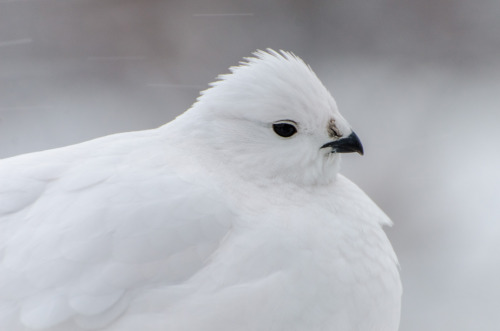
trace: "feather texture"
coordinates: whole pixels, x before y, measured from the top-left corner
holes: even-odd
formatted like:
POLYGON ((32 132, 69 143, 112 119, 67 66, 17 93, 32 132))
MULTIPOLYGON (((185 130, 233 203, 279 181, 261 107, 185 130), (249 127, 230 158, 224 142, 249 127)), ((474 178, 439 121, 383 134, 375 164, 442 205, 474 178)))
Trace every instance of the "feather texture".
POLYGON ((30 330, 187 330, 396 330, 398 326, 401 290, 395 253, 380 226, 392 224, 385 214, 355 185, 337 173, 339 156, 320 148, 328 138, 328 124, 337 123, 346 136, 352 130, 338 112, 334 101, 311 70, 299 59, 288 53, 260 52, 246 64, 218 82, 186 113, 167 125, 153 130, 118 134, 63 148, 20 156, 0 161, 0 329, 13 331, 30 330), (286 140, 272 132, 273 120, 293 119, 298 125, 297 137, 286 140), (270 90, 252 89, 254 77, 269 78, 270 90), (309 103, 321 108, 305 112, 300 106, 309 103), (261 110, 248 114, 249 101, 261 110), (287 76, 295 77, 283 87, 280 83, 287 76), (272 101, 273 95, 289 95, 272 101), (263 99, 251 101, 260 93, 263 99))

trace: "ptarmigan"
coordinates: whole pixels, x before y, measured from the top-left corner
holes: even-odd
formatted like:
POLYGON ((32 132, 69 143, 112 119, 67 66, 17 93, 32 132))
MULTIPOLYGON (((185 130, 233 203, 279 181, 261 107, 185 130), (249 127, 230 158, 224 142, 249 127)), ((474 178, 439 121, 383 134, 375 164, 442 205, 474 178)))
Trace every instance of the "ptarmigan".
POLYGON ((71 146, 0 160, 0 330, 215 331, 237 331, 398 330, 401 290, 397 259, 382 227, 391 223, 385 214, 355 185, 338 173, 341 152, 363 152, 360 141, 338 110, 333 98, 308 66, 290 52, 259 51, 211 85, 190 109, 173 121, 157 129, 113 135, 71 146))

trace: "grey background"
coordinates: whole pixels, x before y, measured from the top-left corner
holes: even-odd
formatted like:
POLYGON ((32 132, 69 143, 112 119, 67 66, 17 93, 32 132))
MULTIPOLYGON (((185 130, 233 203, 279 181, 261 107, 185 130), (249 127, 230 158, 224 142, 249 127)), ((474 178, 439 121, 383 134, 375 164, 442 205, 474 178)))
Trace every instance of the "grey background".
POLYGON ((366 156, 346 155, 342 171, 361 186, 394 220, 396 226, 387 230, 401 261, 404 290, 401 330, 500 330, 500 53, 500 2, 495 0, 473 1, 460 0, 282 1, 38 0, 0 0, 0 158, 71 144, 112 133, 158 127, 188 108, 210 81, 256 49, 273 48, 293 51, 308 62, 336 98, 342 112, 362 139, 366 149, 366 156))

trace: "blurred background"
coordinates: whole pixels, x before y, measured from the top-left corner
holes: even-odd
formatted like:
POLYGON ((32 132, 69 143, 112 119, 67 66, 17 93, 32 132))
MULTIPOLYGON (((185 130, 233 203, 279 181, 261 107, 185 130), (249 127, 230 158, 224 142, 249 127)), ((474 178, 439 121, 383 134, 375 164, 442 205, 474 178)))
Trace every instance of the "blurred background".
POLYGON ((0 0, 0 158, 71 144, 112 133, 158 127, 187 109, 208 83, 257 49, 273 48, 293 51, 309 63, 337 100, 341 111, 355 129, 365 145, 366 156, 348 155, 344 157, 343 172, 361 186, 394 220, 395 225, 387 231, 400 259, 404 290, 401 330, 500 330, 500 2, 496 0, 469 1, 465 0, 278 1, 178 0, 0 0))

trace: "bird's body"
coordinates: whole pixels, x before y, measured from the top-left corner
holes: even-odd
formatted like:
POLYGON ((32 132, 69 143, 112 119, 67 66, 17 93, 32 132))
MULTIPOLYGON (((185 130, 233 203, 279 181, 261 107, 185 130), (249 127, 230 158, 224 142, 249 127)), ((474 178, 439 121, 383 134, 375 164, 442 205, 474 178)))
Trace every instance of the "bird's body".
POLYGON ((0 160, 0 330, 150 330, 154 331, 305 330, 398 330, 401 288, 395 254, 381 227, 391 221, 358 187, 337 173, 339 156, 329 150, 342 147, 322 147, 328 140, 345 141, 351 130, 336 109, 334 102, 309 68, 291 54, 260 53, 246 65, 213 85, 190 110, 172 122, 158 129, 114 135, 63 148, 0 160), (290 120, 299 132, 286 139, 272 124, 290 120), (249 91, 253 78, 264 72, 272 77, 274 69, 277 79, 249 91), (298 91, 294 105, 301 105, 298 110, 284 107, 290 99, 282 89, 288 85, 298 91), (262 89, 265 101, 249 102, 262 89))

